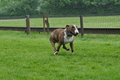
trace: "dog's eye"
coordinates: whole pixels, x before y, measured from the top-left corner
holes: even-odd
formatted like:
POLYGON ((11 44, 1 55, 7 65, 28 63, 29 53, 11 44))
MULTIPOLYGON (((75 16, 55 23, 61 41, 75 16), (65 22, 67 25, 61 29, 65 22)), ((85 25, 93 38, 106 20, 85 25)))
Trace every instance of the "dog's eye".
POLYGON ((74 26, 72 26, 72 29, 74 29, 74 26))

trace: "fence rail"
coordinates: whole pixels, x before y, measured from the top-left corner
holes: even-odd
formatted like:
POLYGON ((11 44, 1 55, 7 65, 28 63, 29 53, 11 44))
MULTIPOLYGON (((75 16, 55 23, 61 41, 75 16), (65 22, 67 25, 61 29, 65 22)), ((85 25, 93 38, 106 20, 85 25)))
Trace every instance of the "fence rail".
MULTIPOLYGON (((84 28, 84 33, 87 34, 85 33, 90 34, 120 34, 120 28, 84 28)), ((25 28, 27 27, 9 27, 5 26, 7 27, 3 26, 0 26, 0 30, 7 30, 20 31, 25 31, 25 33, 27 29, 25 28)), ((44 32, 44 29, 44 28, 40 27, 32 27, 30 28, 32 32, 44 32)), ((50 33, 51 32, 56 29, 58 28, 49 28, 50 33)), ((79 31, 81 31, 80 29, 82 28, 78 28, 79 31)), ((46 31, 47 31, 47 28, 45 28, 46 31)), ((80 32, 80 33, 81 33, 82 32, 80 32)))

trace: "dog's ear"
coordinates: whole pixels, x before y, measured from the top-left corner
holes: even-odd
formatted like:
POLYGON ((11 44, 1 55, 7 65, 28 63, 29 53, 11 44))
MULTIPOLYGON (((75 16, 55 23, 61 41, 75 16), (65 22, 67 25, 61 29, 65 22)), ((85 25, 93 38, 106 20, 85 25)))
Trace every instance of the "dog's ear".
POLYGON ((68 25, 66 25, 66 28, 70 26, 68 25))

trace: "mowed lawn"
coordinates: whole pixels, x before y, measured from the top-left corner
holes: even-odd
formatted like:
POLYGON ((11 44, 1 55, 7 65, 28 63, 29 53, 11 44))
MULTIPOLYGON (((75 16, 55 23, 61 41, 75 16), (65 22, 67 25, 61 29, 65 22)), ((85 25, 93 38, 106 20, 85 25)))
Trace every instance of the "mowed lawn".
POLYGON ((120 80, 120 35, 101 35, 93 34, 95 35, 89 34, 85 34, 84 38, 81 38, 80 35, 76 36, 74 42, 74 47, 75 51, 73 55, 71 55, 69 51, 66 51, 61 48, 59 54, 55 56, 53 54, 53 49, 50 43, 49 42, 49 35, 45 35, 42 33, 37 33, 33 32, 29 35, 27 35, 23 32, 13 31, 0 31, 0 80, 120 80))
MULTIPOLYGON (((83 17, 83 22, 84 28, 120 28, 120 23, 119 25, 120 20, 120 16, 94 16, 94 17, 92 16, 90 17, 83 17)), ((63 28, 67 25, 70 24, 74 24, 78 26, 79 28, 80 26, 80 20, 79 16, 77 17, 49 17, 49 21, 50 27, 54 27, 63 28)), ((26 27, 26 19, 24 18, 22 19, 0 19, 0 26, 5 26, 20 27, 26 27)), ((41 18, 30 18, 30 26, 33 27, 43 27, 43 19, 41 18)))

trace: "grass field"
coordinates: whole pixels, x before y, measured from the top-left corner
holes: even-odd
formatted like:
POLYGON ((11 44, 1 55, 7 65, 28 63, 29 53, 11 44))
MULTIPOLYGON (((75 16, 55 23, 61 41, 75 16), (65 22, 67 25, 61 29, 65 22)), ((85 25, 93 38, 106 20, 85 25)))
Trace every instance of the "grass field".
POLYGON ((50 44, 49 41, 49 35, 45 35, 42 33, 33 33, 33 31, 30 35, 26 35, 24 32, 10 31, 0 31, 0 80, 120 80, 120 35, 97 35, 85 34, 85 38, 81 38, 80 35, 76 37, 74 42, 75 54, 71 55, 69 51, 68 52, 64 50, 63 51, 62 47, 58 55, 56 56, 53 55, 53 49, 50 44))
MULTIPOLYGON (((84 27, 87 28, 120 28, 120 23, 119 25, 120 20, 120 16, 100 16, 98 17, 86 17, 82 18, 84 19, 84 27)), ((80 18, 78 17, 58 17, 54 18, 49 18, 50 27, 58 27, 62 28, 60 27, 64 28, 67 24, 74 24, 78 26, 79 28, 80 24, 80 18)), ((0 26, 6 26, 21 27, 25 27, 26 25, 25 19, 9 19, 5 20, 0 20, 0 26)), ((42 27, 43 25, 43 19, 41 18, 32 18, 31 17, 30 22, 31 27, 42 27)))

